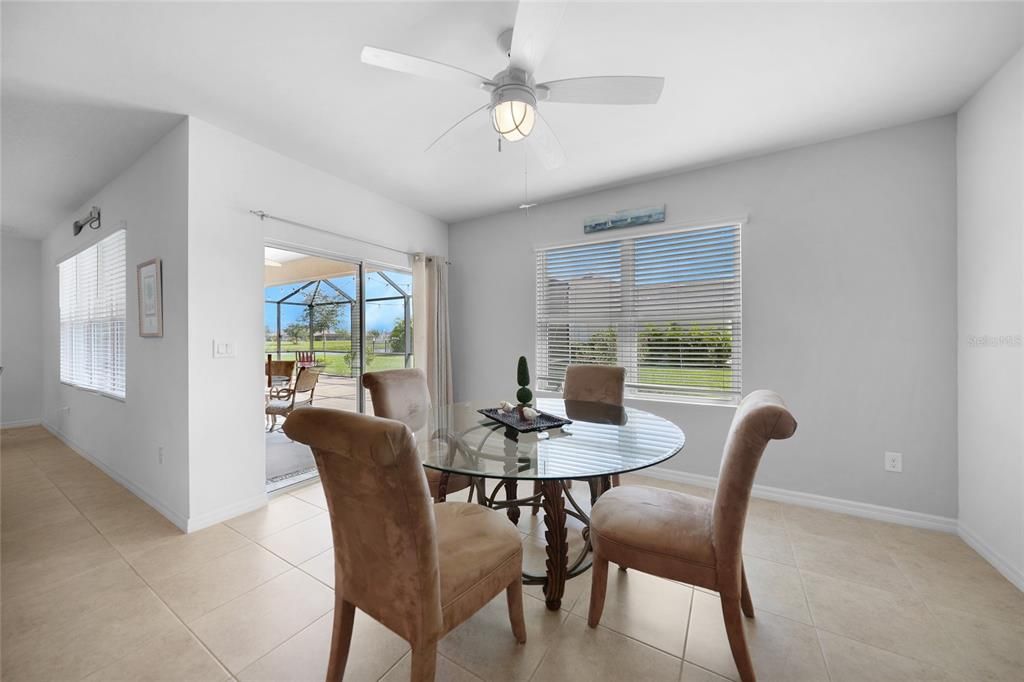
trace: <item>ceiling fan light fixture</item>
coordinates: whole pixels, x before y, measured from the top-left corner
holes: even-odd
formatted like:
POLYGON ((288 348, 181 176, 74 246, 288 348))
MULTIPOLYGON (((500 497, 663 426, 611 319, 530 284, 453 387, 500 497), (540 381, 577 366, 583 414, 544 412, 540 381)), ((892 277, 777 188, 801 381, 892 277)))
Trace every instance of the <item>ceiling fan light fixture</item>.
POLYGON ((528 84, 514 82, 512 83, 501 83, 492 95, 492 105, 491 114, 492 124, 496 132, 505 140, 509 142, 519 141, 529 136, 533 129, 536 121, 536 96, 528 84))
POLYGON ((535 108, 529 103, 511 100, 499 104, 492 109, 492 121, 494 128, 503 139, 509 142, 519 141, 527 137, 532 131, 535 123, 536 115, 535 108))

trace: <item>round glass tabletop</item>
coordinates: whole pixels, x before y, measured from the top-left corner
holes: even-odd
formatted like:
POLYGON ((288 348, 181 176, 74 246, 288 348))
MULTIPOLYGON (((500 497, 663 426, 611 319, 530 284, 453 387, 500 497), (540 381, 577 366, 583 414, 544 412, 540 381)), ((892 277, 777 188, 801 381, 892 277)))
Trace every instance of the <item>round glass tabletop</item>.
POLYGON ((419 453, 424 465, 434 469, 486 478, 549 479, 576 479, 618 474, 653 466, 676 455, 684 446, 685 436, 681 429, 665 419, 641 410, 588 402, 539 399, 536 407, 542 412, 569 419, 572 423, 545 432, 519 434, 518 440, 506 436, 506 427, 479 413, 478 409, 494 407, 492 403, 477 402, 457 403, 431 412, 422 428, 416 430, 419 453))

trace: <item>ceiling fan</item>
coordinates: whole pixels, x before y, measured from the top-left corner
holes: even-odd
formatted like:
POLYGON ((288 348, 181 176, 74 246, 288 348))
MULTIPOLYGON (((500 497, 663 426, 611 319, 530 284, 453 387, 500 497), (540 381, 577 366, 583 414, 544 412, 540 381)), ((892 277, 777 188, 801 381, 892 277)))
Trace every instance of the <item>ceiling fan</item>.
POLYGON ((479 121, 483 113, 489 113, 492 127, 501 140, 512 142, 525 140, 547 169, 557 168, 565 162, 564 152, 557 138, 537 111, 538 101, 578 104, 636 105, 657 103, 664 85, 664 78, 645 76, 593 76, 572 78, 535 83, 534 74, 555 35, 567 3, 522 0, 518 5, 514 27, 501 33, 498 39, 499 48, 510 58, 508 67, 488 78, 455 66, 378 47, 364 46, 361 53, 361 62, 382 68, 465 85, 490 94, 490 101, 466 115, 438 137, 427 149, 435 148, 451 141, 451 133, 467 122, 479 121))

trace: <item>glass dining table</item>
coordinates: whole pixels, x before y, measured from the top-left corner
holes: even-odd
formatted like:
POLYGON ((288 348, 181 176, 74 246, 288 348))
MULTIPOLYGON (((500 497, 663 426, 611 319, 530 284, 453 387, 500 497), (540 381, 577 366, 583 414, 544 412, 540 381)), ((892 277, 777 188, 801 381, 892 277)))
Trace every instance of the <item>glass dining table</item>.
POLYGON ((589 515, 573 496, 572 481, 588 481, 592 503, 610 487, 612 476, 656 465, 680 453, 686 440, 681 429, 667 420, 639 409, 590 402, 538 399, 536 409, 572 421, 568 424, 545 432, 517 434, 477 411, 496 406, 493 402, 464 402, 433 410, 422 428, 417 430, 417 446, 423 465, 442 472, 438 498, 444 500, 448 478, 452 473, 472 476, 478 502, 496 509, 504 509, 513 523, 518 523, 522 508, 544 510, 546 566, 545 575, 524 573, 525 584, 543 584, 548 609, 559 610, 566 580, 585 572, 590 566, 589 515), (583 525, 583 547, 570 562, 567 517, 577 518, 583 525), (499 479, 488 495, 485 479, 499 479), (528 493, 520 497, 519 483, 529 483, 528 493))

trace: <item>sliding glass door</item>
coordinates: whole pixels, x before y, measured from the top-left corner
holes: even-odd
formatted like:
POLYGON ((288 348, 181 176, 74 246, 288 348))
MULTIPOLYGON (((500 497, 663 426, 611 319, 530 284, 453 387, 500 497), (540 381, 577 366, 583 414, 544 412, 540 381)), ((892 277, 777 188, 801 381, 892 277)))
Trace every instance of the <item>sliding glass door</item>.
POLYGON ((314 401, 317 406, 372 413, 368 396, 360 387, 363 372, 413 367, 412 336, 412 276, 408 270, 371 263, 328 258, 268 247, 265 256, 265 348, 269 357, 280 360, 295 360, 297 367, 319 367, 321 374, 314 401))
MULTIPOLYGON (((364 281, 365 301, 365 328, 364 347, 366 372, 413 367, 412 313, 412 273, 389 266, 366 264, 364 281)), ((364 392, 363 399, 366 413, 372 413, 372 406, 368 392, 364 392)))

